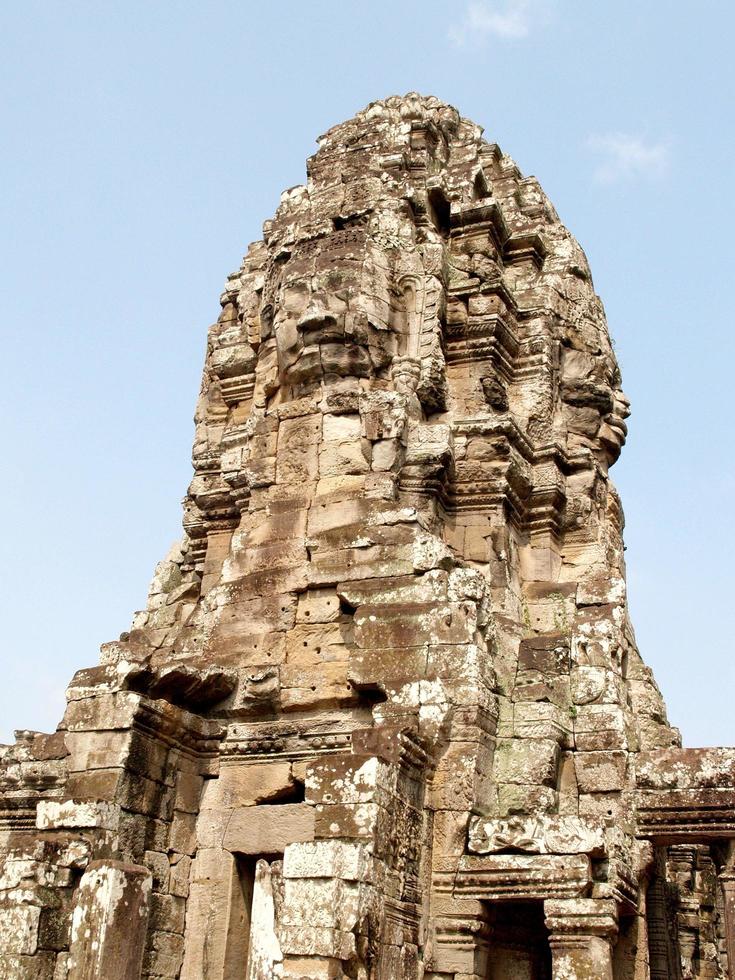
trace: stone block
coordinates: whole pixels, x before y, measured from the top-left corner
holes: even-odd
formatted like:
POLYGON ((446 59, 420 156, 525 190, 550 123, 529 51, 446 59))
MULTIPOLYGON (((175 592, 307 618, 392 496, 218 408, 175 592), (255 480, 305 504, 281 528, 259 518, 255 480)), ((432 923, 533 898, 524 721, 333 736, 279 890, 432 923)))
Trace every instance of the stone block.
POLYGON ((169 857, 170 864, 169 881, 169 890, 172 895, 183 898, 187 898, 189 893, 192 862, 192 858, 187 855, 171 854, 169 857))
POLYGON ((293 418, 286 418, 281 420, 278 430, 278 449, 279 455, 302 451, 308 447, 318 445, 320 441, 322 432, 322 414, 317 411, 310 415, 293 418))
POLYGON ((313 841, 315 832, 315 807, 296 802, 296 804, 263 805, 237 808, 233 810, 224 831, 223 845, 226 849, 245 855, 277 854, 283 853, 288 845, 299 842, 313 841))
POLYGON ((197 980, 209 976, 225 977, 227 937, 233 889, 237 884, 237 876, 235 860, 232 854, 218 847, 199 849, 192 865, 190 894, 186 907, 186 943, 181 971, 181 980, 197 980))
POLYGON ((359 413, 337 415, 327 414, 323 415, 323 438, 325 442, 359 442, 361 435, 361 423, 359 413))
POLYGON ((155 892, 164 893, 168 891, 169 881, 170 867, 168 855, 164 853, 147 850, 144 854, 143 864, 151 870, 152 880, 152 888, 155 892))
POLYGON ((587 853, 600 858, 604 852, 604 837, 601 827, 577 817, 539 814, 497 820, 473 816, 470 822, 468 850, 472 853, 485 854, 509 851, 542 854, 572 854, 587 853))
POLYGON ((132 692, 118 691, 114 693, 99 693, 92 697, 85 697, 68 703, 64 718, 64 726, 69 732, 127 730, 132 726, 141 701, 141 696, 132 692))
POLYGON ((466 855, 460 859, 454 892, 457 897, 491 900, 523 900, 546 899, 553 897, 581 897, 587 893, 591 879, 591 866, 589 857, 585 855, 530 855, 510 854, 466 855))
MULTIPOLYGON (((243 572, 237 563, 233 561, 231 571, 232 581, 236 581, 244 589, 257 596, 265 596, 299 592, 307 587, 309 580, 308 571, 303 561, 295 565, 291 564, 275 565, 268 564, 259 570, 251 572, 243 572)), ((268 628, 272 629, 274 625, 270 624, 268 628)))
POLYGON ((280 931, 283 954, 296 954, 310 956, 329 957, 341 960, 350 960, 355 954, 356 948, 355 935, 351 932, 343 932, 336 929, 313 927, 284 926, 280 931))
POLYGON ((358 689, 378 690, 398 692, 406 685, 415 687, 418 695, 418 681, 426 677, 428 651, 425 646, 414 647, 394 646, 381 649, 360 649, 353 651, 349 664, 347 675, 350 683, 358 689))
POLYGON ((332 928, 347 932, 354 930, 358 924, 361 908, 359 885, 339 878, 284 878, 283 925, 289 927, 301 927, 332 928))
POLYGON ((295 788, 290 762, 278 760, 271 763, 228 763, 221 766, 219 777, 205 781, 202 799, 202 811, 232 809, 238 806, 247 806, 264 802, 295 788))
POLYGON ((492 766, 493 746, 484 746, 477 742, 461 742, 450 744, 438 763, 432 786, 432 806, 438 810, 451 810, 468 812, 478 809, 483 813, 494 796, 494 784, 491 776, 492 766))
POLYGON ((575 666, 570 672, 570 687, 572 700, 575 705, 585 705, 594 703, 603 704, 625 704, 625 698, 624 685, 621 677, 614 672, 600 667, 586 666, 575 666))
POLYGON ((213 630, 208 647, 218 650, 218 657, 223 664, 232 664, 240 668, 246 668, 281 664, 285 659, 285 634, 281 632, 263 632, 255 633, 243 632, 242 627, 232 622, 220 622, 213 630))
POLYGON ((283 966, 283 980, 332 980, 339 975, 342 961, 334 957, 320 957, 288 955, 285 959, 283 966))
POLYGON ((629 824, 631 818, 630 801, 626 799, 625 795, 618 792, 583 793, 579 796, 577 805, 579 816, 584 819, 598 822, 605 826, 614 826, 623 827, 629 824))
POLYGON ((395 577, 371 577, 361 580, 340 583, 336 591, 341 598, 352 607, 371 605, 381 607, 385 605, 430 604, 447 597, 448 573, 443 570, 436 569, 419 576, 413 574, 395 577))
POLYGON ((539 739, 557 741, 564 747, 571 747, 573 719, 570 713, 557 705, 546 702, 518 702, 513 705, 512 722, 512 733, 516 738, 527 739, 539 739))
POLYGON ((307 509, 294 509, 284 512, 269 514, 265 519, 259 518, 247 532, 243 547, 247 549, 266 547, 276 542, 295 542, 303 539, 306 533, 307 509))
POLYGON ((133 735, 132 731, 98 732, 86 732, 67 732, 66 739, 70 754, 68 764, 71 772, 80 771, 86 772, 97 769, 125 768, 130 756, 133 735))
POLYGON ((372 858, 366 845, 360 843, 335 840, 290 844, 284 852, 283 873, 284 879, 297 878, 333 878, 348 881, 370 881, 372 872, 372 858))
POLYGON ((375 757, 353 756, 348 757, 340 756, 327 757, 312 765, 307 773, 305 789, 307 803, 319 804, 380 802, 381 797, 394 791, 396 784, 395 772, 375 757))
POLYGON ((280 703, 283 711, 305 710, 327 704, 344 705, 357 702, 358 696, 348 677, 348 665, 347 661, 332 663, 325 663, 310 667, 284 665, 281 671, 281 690, 280 703))
POLYGON ((224 588, 218 601, 221 605, 215 630, 229 624, 247 634, 264 634, 291 629, 295 623, 297 600, 296 595, 268 593, 253 597, 239 584, 232 584, 224 588), (247 625, 243 631, 243 624, 247 625))
POLYGON ((433 849, 443 856, 460 856, 466 851, 469 817, 469 813, 447 810, 435 811, 433 822, 433 849))
POLYGON ((39 830, 81 828, 98 828, 108 830, 118 830, 120 818, 120 809, 116 804, 100 802, 81 802, 70 800, 63 802, 48 800, 38 802, 36 813, 36 825, 39 830))
POLYGON ((473 643, 477 630, 477 610, 474 603, 467 601, 460 603, 448 603, 441 605, 434 603, 403 603, 399 605, 364 605, 359 607, 355 614, 355 642, 362 647, 407 647, 420 645, 426 642, 434 644, 458 644, 473 643))
POLYGON ((559 795, 557 791, 548 786, 515 784, 500 784, 497 788, 497 816, 504 817, 531 812, 536 813, 554 813, 559 807, 559 795))
POLYGON ((73 772, 69 773, 66 785, 66 789, 69 796, 76 800, 81 801, 113 800, 118 798, 117 794, 125 775, 119 768, 110 770, 96 770, 73 772))
POLYGON ((575 745, 578 750, 583 752, 609 749, 613 750, 628 748, 628 737, 624 712, 620 706, 591 704, 577 707, 573 715, 573 721, 575 745))
POLYGON ((11 954, 18 955, 23 954, 34 955, 38 947, 38 938, 41 909, 33 905, 21 904, 0 909, 0 947, 4 954, 11 954))
POLYGON ((188 771, 181 765, 176 778, 174 808, 185 812, 194 813, 198 812, 200 807, 203 784, 203 780, 198 771, 188 771))
POLYGON ((305 563, 308 559, 303 537, 302 539, 274 542, 247 549, 244 555, 238 559, 239 574, 243 576, 266 570, 273 572, 285 568, 297 567, 305 563))
POLYGON ((570 646, 569 635, 562 633, 556 633, 531 638, 523 639, 520 644, 519 657, 519 671, 537 672, 544 675, 565 674, 570 672, 570 646))
POLYGON ((383 808, 376 803, 337 803, 335 804, 318 805, 313 808, 315 816, 314 835, 319 840, 337 838, 346 840, 362 838, 371 839, 375 836, 381 814, 384 813, 383 808))
POLYGON ((395 547, 373 545, 362 548, 348 548, 313 552, 308 571, 308 587, 316 586, 335 585, 355 579, 361 579, 373 575, 377 578, 410 575, 415 571, 413 550, 407 546, 401 548, 395 547))
MULTIPOLYGON (((328 662, 347 661, 349 653, 344 641, 344 628, 342 624, 333 622, 331 623, 308 623, 298 624, 286 634, 286 662, 289 667, 311 667, 328 662)), ((283 686, 290 686, 287 680, 288 670, 281 672, 283 686)), ((339 604, 336 595, 332 594, 332 601, 338 608, 339 604)))
POLYGON ((172 816, 175 793, 173 786, 165 786, 160 783, 136 773, 125 772, 118 785, 116 801, 124 809, 151 817, 158 817, 166 821, 170 820, 172 816))
POLYGON ((319 477, 322 478, 343 475, 363 474, 370 471, 370 463, 366 457, 366 447, 362 446, 360 442, 352 443, 339 442, 337 443, 325 443, 319 454, 319 477))
POLYGON ((645 752, 641 753, 637 760, 637 782, 640 788, 661 790, 684 789, 707 789, 716 786, 723 789, 735 788, 735 748, 715 748, 693 749, 673 747, 645 752))
POLYGON ((600 751, 598 752, 577 752, 574 757, 576 776, 580 793, 590 793, 614 791, 622 789, 625 785, 627 754, 621 751, 600 751))
POLYGON ((150 923, 153 930, 166 933, 183 934, 184 926, 186 903, 184 899, 178 896, 158 894, 154 892, 150 898, 150 923))
POLYGON ((190 855, 195 854, 197 843, 196 829, 197 825, 197 814, 182 811, 174 811, 169 838, 169 846, 171 850, 190 855))
POLYGON ((298 604, 296 618, 297 624, 331 623, 337 621, 341 614, 339 597, 334 589, 312 589, 302 593, 298 597, 298 604))
POLYGON ((549 739, 497 739, 495 762, 495 777, 499 783, 527 785, 535 784, 556 787, 559 754, 559 744, 549 739))
POLYGON ((38 944, 41 949, 59 951, 65 950, 69 947, 71 925, 68 907, 53 907, 47 906, 41 910, 38 932, 38 944))
POLYGON ((145 955, 143 966, 144 972, 162 980, 173 980, 179 976, 184 954, 184 937, 168 932, 153 932, 151 944, 145 955))

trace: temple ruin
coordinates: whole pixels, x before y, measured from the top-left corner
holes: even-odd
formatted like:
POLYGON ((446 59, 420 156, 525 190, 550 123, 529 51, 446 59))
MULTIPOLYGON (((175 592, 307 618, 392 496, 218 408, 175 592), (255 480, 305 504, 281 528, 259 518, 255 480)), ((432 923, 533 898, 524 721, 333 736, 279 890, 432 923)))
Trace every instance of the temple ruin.
POLYGON ((181 540, 156 568, 146 607, 119 640, 103 644, 99 665, 79 670, 68 687, 66 712, 55 734, 19 731, 15 745, 0 748, 0 976, 26 980, 267 980, 590 980, 650 980, 735 977, 735 762, 735 749, 684 749, 635 642, 627 611, 621 503, 608 475, 625 442, 628 401, 586 258, 542 191, 477 126, 437 99, 412 94, 376 102, 324 135, 307 166, 307 184, 290 189, 224 289, 219 320, 209 331, 181 540))

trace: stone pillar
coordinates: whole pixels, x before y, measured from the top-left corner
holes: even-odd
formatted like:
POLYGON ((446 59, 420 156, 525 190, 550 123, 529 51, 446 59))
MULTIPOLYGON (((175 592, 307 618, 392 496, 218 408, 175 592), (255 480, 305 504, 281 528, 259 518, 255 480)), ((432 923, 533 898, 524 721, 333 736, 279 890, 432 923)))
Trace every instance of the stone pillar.
POLYGON ((562 900, 547 900, 544 904, 545 918, 552 955, 552 980, 613 980, 612 957, 612 948, 617 932, 617 911, 615 901, 607 899, 566 899, 562 900))
POLYGON ((487 976, 489 968, 492 930, 488 922, 488 911, 487 904, 477 900, 435 895, 432 905, 433 931, 430 960, 433 970, 442 975, 460 975, 467 978, 487 976))
POLYGON ((725 936, 728 961, 728 973, 730 978, 735 978, 735 869, 729 868, 720 874, 719 878, 723 894, 725 936))
POLYGON ((145 948, 152 877, 148 868, 111 860, 91 863, 82 878, 77 893, 71 928, 71 939, 68 963, 68 980, 129 980, 140 976, 145 948))
POLYGON ((252 897, 252 882, 247 880, 247 875, 241 876, 234 855, 220 848, 202 848, 198 852, 192 866, 189 896, 187 904, 185 928, 185 953, 180 975, 181 980, 223 980, 234 962, 240 961, 243 977, 247 961, 252 897))

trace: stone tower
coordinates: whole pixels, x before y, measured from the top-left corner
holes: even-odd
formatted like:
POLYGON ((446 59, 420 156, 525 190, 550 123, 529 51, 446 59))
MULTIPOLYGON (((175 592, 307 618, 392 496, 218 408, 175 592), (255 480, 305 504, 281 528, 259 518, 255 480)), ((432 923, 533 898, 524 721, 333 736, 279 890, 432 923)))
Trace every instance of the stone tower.
POLYGON ((375 103, 323 136, 307 168, 307 185, 290 189, 224 290, 220 320, 211 328, 196 418, 192 482, 184 504, 184 538, 157 567, 146 607, 119 641, 103 645, 100 664, 75 674, 63 720, 53 736, 23 730, 0 754, 0 975, 41 980, 262 980, 266 978, 378 980, 628 980, 735 976, 735 865, 735 749, 682 749, 653 678, 639 656, 627 613, 620 502, 608 474, 625 440, 628 404, 586 258, 537 184, 446 103, 412 94, 375 103))

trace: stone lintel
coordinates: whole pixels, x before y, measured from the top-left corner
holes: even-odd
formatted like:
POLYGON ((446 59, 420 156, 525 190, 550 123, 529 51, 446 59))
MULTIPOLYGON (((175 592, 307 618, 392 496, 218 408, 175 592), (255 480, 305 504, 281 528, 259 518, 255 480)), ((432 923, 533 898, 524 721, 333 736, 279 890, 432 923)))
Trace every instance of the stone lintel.
POLYGON ((470 820, 468 849, 475 854, 499 853, 510 850, 536 854, 588 854, 599 858, 605 853, 605 843, 603 829, 578 817, 541 814, 536 816, 520 816, 501 819, 492 819, 476 816, 470 820))
POLYGON ((735 838, 735 748, 703 748, 693 749, 667 748, 640 753, 636 763, 638 836, 661 845, 701 842, 714 839, 735 838))
POLYGON ((575 898, 584 895, 591 883, 591 865, 588 855, 542 855, 493 854, 462 857, 454 883, 454 893, 459 896, 493 900, 532 900, 552 898, 575 898))
POLYGON ((239 807, 234 810, 228 822, 222 843, 225 849, 245 855, 278 854, 283 853, 288 845, 313 840, 315 831, 315 807, 303 803, 266 805, 239 807))
POLYGON ((677 789, 639 790, 636 796, 636 806, 638 819, 637 834, 639 838, 652 840, 658 845, 702 842, 707 840, 735 838, 735 789, 694 789, 677 789))

